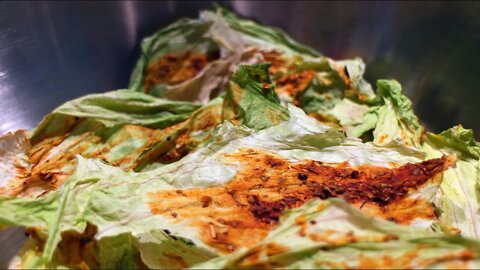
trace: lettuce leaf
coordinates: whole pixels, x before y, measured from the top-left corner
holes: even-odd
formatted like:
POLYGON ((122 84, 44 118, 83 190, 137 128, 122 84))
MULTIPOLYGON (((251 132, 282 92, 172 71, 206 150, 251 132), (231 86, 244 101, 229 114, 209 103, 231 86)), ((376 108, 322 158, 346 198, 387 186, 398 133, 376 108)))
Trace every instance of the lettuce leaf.
MULTIPOLYGON (((287 110, 279 104, 277 97, 268 75, 268 64, 254 66, 241 66, 233 77, 230 89, 225 98, 219 97, 202 107, 186 102, 171 101, 157 98, 141 93, 123 90, 86 96, 66 103, 47 116, 32 133, 30 141, 25 135, 22 140, 26 142, 6 153, 5 162, 12 165, 3 174, 6 181, 4 194, 9 194, 30 197, 36 197, 62 186, 75 169, 75 155, 79 154, 87 158, 99 158, 111 165, 125 169, 139 171, 174 162, 198 148, 210 143, 221 121, 232 121, 236 124, 242 124, 255 129, 262 129, 275 125, 288 118, 287 110), (14 158, 26 166, 13 166, 14 158), (270 90, 262 89, 267 84, 270 90)), ((9 138, 6 143, 15 145, 9 138)))
POLYGON ((344 99, 337 103, 329 112, 333 116, 339 121, 340 125, 344 128, 347 135, 354 137, 360 137, 366 132, 375 128, 378 121, 378 117, 377 113, 378 107, 374 106, 370 107, 366 105, 356 103, 344 98, 344 99))
POLYGON ((239 66, 237 71, 232 78, 229 89, 225 96, 223 108, 223 117, 225 120, 236 121, 240 124, 258 130, 266 128, 277 124, 288 119, 287 109, 281 106, 273 85, 270 80, 268 70, 269 64, 260 64, 251 66, 243 65, 239 66))
POLYGON ((376 126, 373 132, 374 138, 374 142, 380 144, 386 144, 393 141, 398 141, 410 146, 420 147, 424 130, 415 114, 414 114, 411 101, 401 93, 401 85, 394 80, 379 80, 377 83, 377 93, 384 103, 378 109, 379 118, 376 126))
MULTIPOLYGON (((107 165, 97 159, 86 159, 78 155, 78 160, 75 171, 62 188, 35 199, 8 197, 0 197, 0 207, 5 210, 0 216, 0 225, 19 225, 36 228, 38 243, 32 247, 24 249, 23 255, 19 254, 20 264, 27 269, 44 265, 78 267, 83 264, 102 267, 140 267, 139 262, 145 263, 148 267, 155 268, 170 266, 189 267, 222 254, 219 249, 205 242, 199 229, 190 223, 197 219, 180 221, 171 215, 157 214, 152 209, 152 193, 180 190, 188 191, 193 188, 221 187, 229 183, 242 167, 231 163, 228 156, 246 148, 264 151, 283 158, 287 162, 297 162, 308 159, 335 164, 347 162, 352 166, 370 165, 391 167, 393 162, 397 165, 421 161, 422 154, 400 145, 396 149, 389 147, 384 148, 347 138, 340 131, 324 125, 309 117, 300 109, 289 105, 289 119, 277 125, 258 131, 242 126, 236 127, 227 121, 220 127, 211 144, 188 155, 177 162, 139 173, 127 171, 107 165), (89 254, 68 254, 86 250, 70 248, 79 239, 95 247, 89 254), (82 259, 77 261, 67 261, 71 257, 82 259), (88 234, 90 225, 96 228, 88 234), (108 255, 113 246, 112 256, 108 255), (32 251, 42 249, 42 253, 32 251), (163 252, 156 253, 157 248, 163 252)), ((182 203, 162 196, 160 206, 170 203, 178 206, 182 203)))
POLYGON ((188 120, 170 129, 167 135, 168 140, 161 140, 153 144, 141 154, 138 163, 140 168, 151 163, 161 155, 165 157, 178 154, 172 154, 172 150, 165 151, 174 147, 174 151, 181 153, 177 160, 187 153, 188 153, 211 142, 218 125, 224 121, 229 121, 236 125, 242 125, 257 130, 268 128, 288 119, 288 114, 286 109, 279 104, 278 98, 274 90, 274 85, 271 83, 268 72, 268 64, 262 64, 258 65, 240 65, 231 79, 229 88, 225 95, 215 99, 193 113, 188 120))
POLYGON ((372 88, 363 78, 365 66, 361 59, 334 61, 328 58, 306 59, 298 57, 286 69, 284 74, 276 73, 279 96, 284 103, 293 103, 321 121, 336 126, 342 127, 349 136, 359 137, 375 127, 377 120, 377 108, 378 102, 372 88), (358 126, 363 120, 366 125, 358 126), (344 105, 346 104, 354 106, 353 108, 344 105))
MULTIPOLYGON (((142 54, 132 75, 130 88, 136 91, 143 91, 152 95, 177 100, 187 100, 205 104, 215 97, 232 88, 228 81, 236 68, 245 63, 271 62, 270 73, 276 86, 275 90, 279 96, 282 104, 293 103, 323 121, 344 127, 348 134, 359 137, 371 129, 376 116, 374 112, 365 116, 371 124, 353 129, 354 123, 345 122, 345 118, 340 119, 329 113, 344 97, 360 105, 369 106, 375 103, 375 95, 371 87, 362 77, 366 66, 360 58, 350 60, 334 61, 307 47, 296 42, 281 30, 261 25, 250 20, 242 19, 219 6, 215 11, 202 11, 198 20, 183 19, 161 30, 142 42, 142 54)), ((232 96, 227 94, 228 102, 233 100, 232 96)), ((364 115, 354 115, 358 120, 364 115)))
POLYGON ((412 227, 401 226, 371 217, 366 215, 342 201, 337 199, 330 199, 325 201, 315 200, 297 209, 291 210, 284 214, 281 224, 259 243, 251 248, 241 250, 228 256, 221 257, 191 267, 195 269, 285 268, 301 269, 326 268, 442 268, 455 266, 462 268, 475 268, 480 266, 480 247, 479 242, 459 237, 432 233, 412 227))
POLYGON ((223 17, 210 12, 202 12, 199 19, 182 19, 164 28, 153 35, 143 40, 141 47, 142 51, 131 77, 129 88, 135 91, 146 92, 154 96, 177 100, 187 100, 205 104, 220 93, 225 87, 237 64, 251 59, 254 52, 247 48, 228 24, 223 17))
POLYGON ((297 54, 301 54, 313 57, 318 57, 322 56, 320 53, 313 49, 297 42, 282 30, 277 28, 261 25, 251 20, 243 19, 238 17, 233 13, 217 5, 216 13, 224 17, 230 27, 236 31, 242 33, 241 38, 247 40, 248 43, 257 43, 268 47, 269 46, 293 52, 297 54))
POLYGON ((395 81, 382 80, 377 82, 378 94, 382 99, 384 104, 378 108, 379 119, 374 132, 374 142, 381 145, 396 142, 415 147, 426 153, 427 158, 437 158, 444 155, 451 155, 458 156, 455 165, 445 171, 441 185, 433 201, 439 216, 438 223, 434 224, 433 229, 440 230, 449 233, 458 233, 464 236, 480 239, 480 225, 479 164, 480 152, 479 143, 475 141, 472 131, 459 126, 454 127, 439 134, 428 133, 424 136, 424 131, 413 111, 410 100, 401 93, 401 86, 395 81))
POLYGON ((457 156, 456 166, 445 171, 442 183, 434 201, 439 213, 440 228, 445 231, 450 232, 459 233, 464 236, 480 239, 480 144, 475 141, 472 130, 467 130, 460 126, 456 126, 438 134, 428 133, 424 144, 421 149, 426 152, 429 157, 436 157, 445 154, 453 154, 457 156))
POLYGON ((2 180, 6 181, 1 193, 6 194, 30 197, 36 197, 61 186, 73 172, 76 160, 75 155, 80 154, 86 157, 98 157, 112 165, 119 166, 125 169, 135 169, 138 164, 137 160, 145 149, 156 140, 166 140, 161 130, 185 120, 200 106, 191 103, 165 100, 127 90, 119 90, 105 93, 88 95, 65 103, 44 118, 37 128, 29 133, 19 131, 14 136, 8 135, 1 139, 10 148, 2 158, 4 166, 10 164, 15 166, 6 168, 1 174, 2 180))
POLYGON ((295 41, 280 30, 237 17, 231 12, 218 8, 200 13, 199 19, 181 19, 142 41, 142 52, 131 78, 130 89, 90 95, 65 103, 50 114, 29 134, 23 131, 0 137, 0 168, 0 227, 25 226, 31 237, 12 262, 12 268, 249 268, 274 267, 297 268, 371 268, 480 267, 480 144, 476 142, 471 131, 458 126, 438 134, 426 134, 413 112, 410 100, 402 94, 400 84, 392 80, 378 80, 377 95, 363 77, 365 65, 361 59, 334 61, 295 41), (373 142, 364 143, 356 136, 368 141, 373 128, 373 142), (404 183, 396 191, 395 181, 404 183))
POLYGON ((72 128, 72 124, 78 118, 88 118, 99 122, 106 127, 112 127, 116 125, 127 124, 139 125, 159 128, 163 128, 179 122, 186 119, 199 106, 191 103, 174 101, 156 98, 142 93, 138 93, 127 90, 117 90, 101 94, 92 94, 67 102, 56 109, 42 120, 38 127, 33 130, 31 135, 32 141, 37 141, 43 138, 61 134, 72 128))
POLYGON ((23 130, 20 130, 13 133, 8 133, 0 137, 0 194, 15 195, 22 191, 23 183, 31 172, 31 164, 29 163, 28 152, 30 148, 30 143, 27 137, 27 132, 23 130))

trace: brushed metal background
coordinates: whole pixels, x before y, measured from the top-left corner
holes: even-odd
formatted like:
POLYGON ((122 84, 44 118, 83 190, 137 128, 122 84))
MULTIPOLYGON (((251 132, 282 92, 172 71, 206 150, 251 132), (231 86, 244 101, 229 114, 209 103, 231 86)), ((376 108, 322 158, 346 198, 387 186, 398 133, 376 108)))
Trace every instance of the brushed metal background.
MULTIPOLYGON (((371 83, 380 78, 395 78, 403 84, 405 92, 413 101, 416 112, 430 130, 439 131, 459 123, 480 133, 480 2, 332 2, 298 1, 265 2, 255 1, 229 1, 221 3, 240 14, 284 29, 295 38, 334 58, 362 57, 367 64, 367 78, 371 83)), ((139 41, 156 30, 182 16, 196 17, 199 10, 211 7, 209 1, 115 2, 60 2, 0 2, 0 134, 22 128, 31 129, 48 113, 63 102, 90 93, 125 88, 139 51, 139 41)), ((13 229, 0 234, 0 268, 4 268, 9 259, 20 247, 24 237, 20 229, 13 229)))

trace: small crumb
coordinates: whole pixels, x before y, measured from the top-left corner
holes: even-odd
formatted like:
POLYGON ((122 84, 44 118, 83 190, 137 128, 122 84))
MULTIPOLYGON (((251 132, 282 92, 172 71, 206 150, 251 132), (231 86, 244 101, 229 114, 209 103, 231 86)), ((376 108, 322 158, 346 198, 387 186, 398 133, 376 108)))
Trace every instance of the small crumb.
POLYGON ((211 238, 216 239, 217 237, 216 231, 214 225, 211 223, 209 223, 209 227, 210 233, 211 238))
POLYGON ((235 249, 235 246, 234 245, 229 243, 228 245, 227 243, 227 250, 232 251, 236 250, 235 249))

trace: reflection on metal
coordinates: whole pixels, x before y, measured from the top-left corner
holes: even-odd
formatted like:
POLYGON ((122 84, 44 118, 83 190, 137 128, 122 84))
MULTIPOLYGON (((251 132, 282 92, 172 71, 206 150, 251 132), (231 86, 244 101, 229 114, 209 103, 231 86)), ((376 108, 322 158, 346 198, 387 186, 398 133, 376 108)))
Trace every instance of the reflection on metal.
MULTIPOLYGON (((361 57, 367 62, 367 78, 371 83, 380 78, 396 78, 403 84, 407 95, 413 100, 417 114, 432 131, 439 131, 459 123, 480 133, 480 90, 480 65, 480 29, 480 2, 455 3, 441 2, 331 2, 297 1, 263 2, 257 1, 222 2, 240 14, 284 29, 295 38, 334 58, 361 57)), ((182 16, 196 17, 199 10, 210 7, 212 3, 207 1, 121 2, 0 2, 0 127, 0 133, 21 128, 31 129, 48 113, 65 101, 93 92, 99 92, 126 87, 139 50, 139 40, 182 16)), ((21 234, 1 236, 1 246, 14 250, 20 243, 21 234)), ((0 251, 0 269, 5 267, 9 254, 0 251)))

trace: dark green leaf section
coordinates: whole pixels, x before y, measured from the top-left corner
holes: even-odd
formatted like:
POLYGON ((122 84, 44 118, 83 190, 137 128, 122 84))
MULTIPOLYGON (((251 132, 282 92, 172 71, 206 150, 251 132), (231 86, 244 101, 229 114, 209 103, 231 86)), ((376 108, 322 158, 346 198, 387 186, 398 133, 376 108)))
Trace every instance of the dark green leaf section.
POLYGON ((230 87, 225 96, 223 107, 223 116, 224 120, 229 120, 257 130, 263 129, 277 124, 288 119, 288 113, 285 107, 281 106, 277 95, 274 90, 274 85, 271 81, 268 72, 269 64, 259 64, 257 65, 243 65, 239 66, 236 72, 233 76, 230 83, 230 87))
POLYGON ((472 129, 464 129, 461 125, 457 125, 439 134, 427 133, 427 137, 432 144, 441 149, 446 147, 451 148, 459 152, 463 156, 470 158, 479 159, 480 157, 480 143, 476 141, 472 129))

